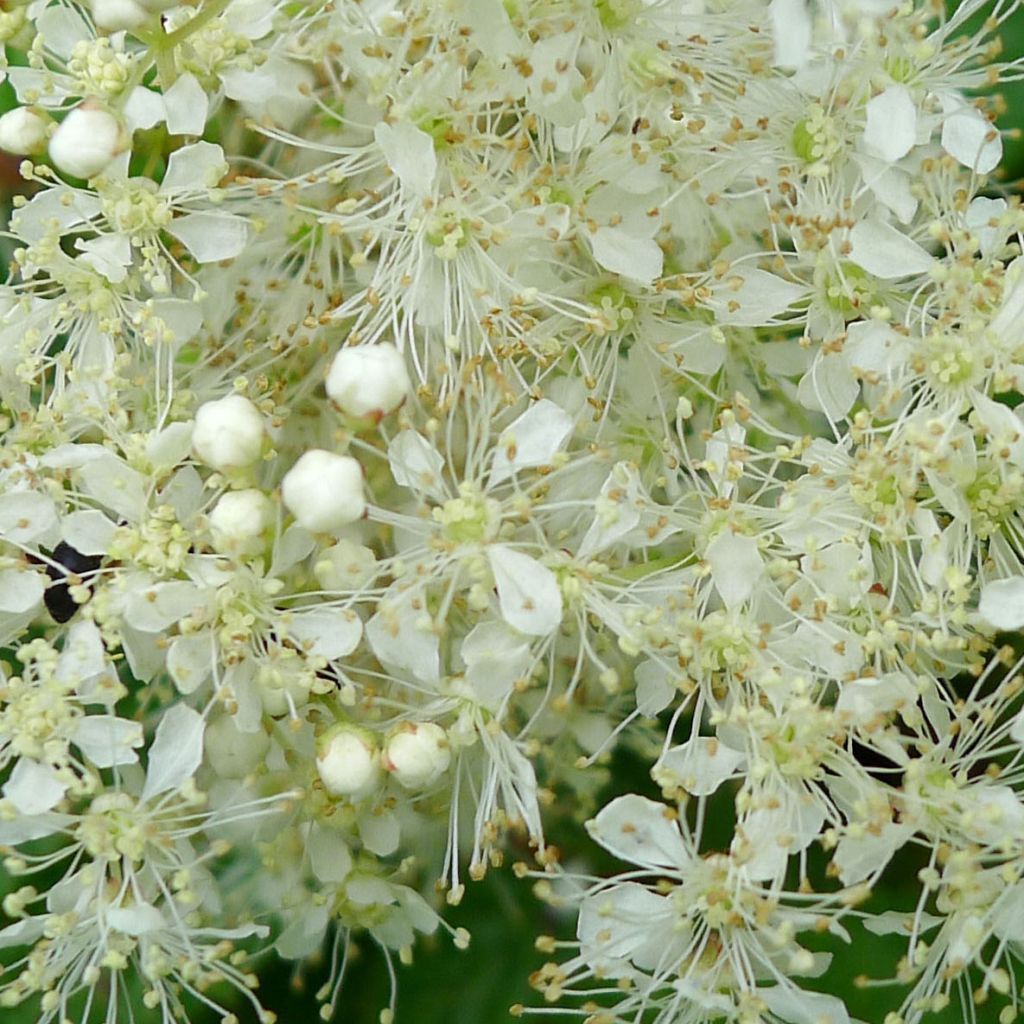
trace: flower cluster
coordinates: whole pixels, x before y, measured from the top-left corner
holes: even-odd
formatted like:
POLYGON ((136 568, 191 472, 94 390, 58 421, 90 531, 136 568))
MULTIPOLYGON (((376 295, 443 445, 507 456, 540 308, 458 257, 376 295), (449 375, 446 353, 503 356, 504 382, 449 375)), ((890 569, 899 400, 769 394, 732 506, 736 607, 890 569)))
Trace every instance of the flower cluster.
POLYGON ((419 934, 442 929, 449 904, 517 847, 516 871, 577 918, 575 939, 539 938, 553 958, 532 979, 544 999, 595 1024, 847 1024, 820 939, 862 944, 865 931, 902 937, 889 1024, 913 1024, 955 1001, 999 1001, 999 1024, 1024 1016, 1015 962, 1024 956, 1024 694, 1014 636, 1024 616, 1024 209, 992 180, 1003 156, 994 103, 974 98, 1016 69, 1000 58, 999 27, 1022 14, 1018 0, 963 0, 957 5, 876 0, 298 0, 15 0, 0 13, 6 75, 18 104, 0 117, 0 147, 24 159, 3 242, 11 266, 0 292, 0 841, 14 885, 3 902, 1 1007, 34 1000, 40 1024, 134 1021, 140 1004, 164 1024, 245 1012, 266 1023, 249 957, 268 950, 299 961, 326 947, 332 972, 319 994, 325 1021, 341 1006, 348 945, 365 937, 405 961, 419 934), (623 745, 647 762, 649 789, 623 795, 607 765, 623 745), (907 905, 880 908, 872 890, 908 863, 907 905), (587 866, 599 846, 622 862, 620 875, 597 878, 587 866))

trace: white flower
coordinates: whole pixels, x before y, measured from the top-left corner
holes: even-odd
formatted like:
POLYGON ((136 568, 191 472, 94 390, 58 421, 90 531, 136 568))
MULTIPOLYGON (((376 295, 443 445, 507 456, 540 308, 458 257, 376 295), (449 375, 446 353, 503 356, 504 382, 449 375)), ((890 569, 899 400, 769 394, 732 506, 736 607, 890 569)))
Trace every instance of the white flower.
POLYGON ((0 116, 0 148, 10 153, 19 155, 40 154, 45 152, 51 124, 50 119, 42 113, 28 107, 16 107, 0 116))
POLYGON ((345 726, 336 726, 319 739, 316 761, 316 769, 325 788, 332 796, 359 799, 372 793, 379 785, 382 775, 377 746, 371 735, 365 731, 345 726))
POLYGON ((981 591, 978 610, 980 615, 985 622, 999 630, 1018 630, 1024 627, 1024 577, 1017 577, 993 581, 984 585, 981 591))
POLYGON ((209 520, 215 548, 223 553, 245 554, 259 551, 268 528, 273 520, 273 506, 269 498, 261 491, 251 488, 238 491, 231 491, 223 495, 209 515, 209 520))
POLYGON ((152 13, 134 0, 90 0, 90 6, 95 23, 100 28, 110 32, 138 29, 144 26, 152 20, 152 13))
POLYGON ((326 389, 329 397, 342 411, 352 416, 379 418, 393 411, 402 404, 411 386, 403 357, 393 344, 382 342, 371 346, 366 345, 342 348, 332 362, 326 381, 326 389))
POLYGON ((383 765, 403 787, 412 790, 423 789, 434 784, 447 770, 451 759, 447 736, 443 728, 432 722, 406 723, 396 728, 386 740, 382 750, 383 765))
POLYGON ((356 459, 320 449, 313 449, 303 453, 282 480, 282 496, 285 505, 303 527, 314 532, 333 533, 362 517, 366 510, 363 488, 363 470, 356 459))
POLYGON ((193 451, 200 460, 215 470, 232 471, 248 467, 261 456, 265 437, 265 427, 263 417, 253 403, 242 395, 235 394, 203 404, 197 411, 192 436, 193 451))
POLYGON ((69 112, 50 138, 49 155, 56 167, 69 175, 80 178, 91 178, 103 171, 126 147, 125 134, 118 120, 109 112, 101 108, 82 105, 69 112))

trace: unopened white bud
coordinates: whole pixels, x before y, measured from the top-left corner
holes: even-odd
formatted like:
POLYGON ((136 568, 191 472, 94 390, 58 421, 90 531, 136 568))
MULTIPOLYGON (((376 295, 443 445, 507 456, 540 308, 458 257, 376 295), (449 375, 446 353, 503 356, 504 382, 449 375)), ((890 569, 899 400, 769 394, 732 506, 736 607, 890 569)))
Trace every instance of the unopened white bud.
POLYGON ((29 107, 17 107, 0 116, 0 148, 14 155, 39 155, 46 151, 49 128, 52 123, 47 115, 29 107))
POLYGON ((395 346, 387 342, 376 344, 342 348, 333 360, 326 381, 327 394, 340 410, 352 416, 378 419, 396 409, 403 403, 410 388, 410 382, 404 359, 395 346))
POLYGON ((91 7, 94 21, 98 27, 110 32, 136 29, 154 21, 153 13, 144 6, 132 0, 91 0, 91 7))
POLYGON ((426 788, 438 780, 449 767, 451 757, 447 734, 443 728, 434 723, 405 723, 397 727, 386 742, 382 756, 385 767, 404 788, 415 790, 426 788))
POLYGON ((262 546, 265 533, 273 518, 274 508, 269 498, 258 489, 246 489, 225 493, 208 516, 215 549, 223 554, 244 554, 258 551, 262 546))
POLYGON ((335 544, 325 549, 314 566, 314 573, 321 586, 327 590, 344 590, 361 588, 374 574, 377 562, 376 557, 371 549, 342 538, 335 544))
POLYGON ((301 526, 313 532, 331 533, 361 518, 366 508, 363 490, 363 475, 361 466, 355 459, 319 449, 312 449, 301 456, 282 480, 282 497, 286 506, 301 526))
POLYGON ((324 786, 332 796, 361 797, 373 791, 379 783, 381 774, 377 748, 372 736, 362 731, 342 726, 330 731, 320 740, 316 763, 317 771, 324 786))
POLYGON ((93 177, 106 168, 125 147, 125 136, 120 124, 112 114, 100 108, 84 103, 71 111, 58 126, 49 142, 49 155, 57 169, 72 176, 85 179, 93 177))
POLYGON ((197 410, 192 439, 193 449, 199 460, 219 472, 243 468, 255 462, 262 455, 264 436, 264 420, 254 404, 242 395, 234 394, 221 399, 205 403, 197 410))
POLYGON ((243 778, 257 768, 263 761, 270 745, 270 738, 261 728, 251 733, 239 731, 233 717, 225 715, 209 721, 205 731, 204 742, 207 757, 211 768, 218 776, 228 779, 243 778))

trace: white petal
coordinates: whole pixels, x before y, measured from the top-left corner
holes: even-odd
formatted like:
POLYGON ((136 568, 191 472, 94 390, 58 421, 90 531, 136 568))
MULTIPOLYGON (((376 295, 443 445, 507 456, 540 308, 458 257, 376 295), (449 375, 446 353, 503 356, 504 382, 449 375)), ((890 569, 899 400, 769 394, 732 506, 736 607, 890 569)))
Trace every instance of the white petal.
POLYGON ((68 816, 55 813, 47 813, 38 815, 17 818, 11 821, 0 819, 0 844, 12 846, 54 834, 64 828, 74 820, 68 816))
POLYGON ((1015 716, 1010 732, 1010 737, 1019 744, 1024 744, 1024 708, 1015 716))
POLYGON ((664 253, 652 238, 634 236, 620 228, 604 226, 589 236, 594 259, 603 268, 640 283, 649 284, 662 274, 664 253))
POLYGON ((560 588, 554 573, 531 557, 504 545, 491 545, 487 551, 498 594, 502 616, 509 625, 527 635, 545 636, 559 627, 562 616, 562 600, 560 588))
POLYGON ((399 179, 403 188, 417 196, 428 196, 432 190, 437 168, 437 161, 433 139, 425 132, 408 122, 391 125, 382 122, 377 125, 374 132, 375 141, 381 150, 389 167, 399 179))
POLYGON ((558 450, 562 447, 574 427, 572 418, 555 403, 545 398, 534 404, 515 420, 502 432, 494 453, 489 483, 493 486, 503 481, 519 470, 525 468, 547 465, 558 450))
POLYGON ((659 761, 656 769, 660 783, 663 771, 670 773, 687 792, 696 795, 709 795, 746 763, 746 757, 743 752, 735 750, 712 737, 696 737, 691 741, 668 750, 659 761))
POLYGON ((28 569, 0 569, 0 611, 15 614, 26 612, 33 608, 42 600, 45 588, 43 578, 40 574, 28 569))
POLYGON ((42 38, 46 49, 66 60, 71 57, 77 42, 93 39, 93 34, 85 20, 74 8, 54 5, 44 8, 34 15, 35 29, 42 38))
POLYGON ((18 812, 25 815, 35 815, 42 814, 50 810, 60 802, 67 788, 66 784, 59 780, 54 769, 49 765, 40 764, 28 758, 22 757, 16 764, 2 791, 5 798, 10 801, 18 812))
MULTIPOLYGON (((169 196, 190 192, 202 192, 217 185, 228 169, 223 150, 219 145, 201 141, 176 149, 169 158, 167 169, 160 187, 161 194, 169 196)), ((181 220, 174 222, 176 226, 181 220)))
POLYGON ((724 529, 712 540, 705 552, 704 559, 710 567, 715 586, 726 607, 736 607, 750 596, 763 573, 764 567, 756 538, 733 533, 728 529, 724 529))
POLYGON ((440 676, 440 657, 438 637, 433 628, 422 592, 415 589, 401 590, 393 586, 379 603, 377 613, 366 623, 366 637, 378 658, 387 665, 410 672, 423 683, 436 683, 440 676))
POLYGON ((243 251, 248 239, 248 224, 243 218, 227 214, 217 214, 206 212, 194 212, 175 218, 167 229, 169 233, 182 242, 199 263, 212 263, 233 258, 243 251))
POLYGON ((864 141, 869 151, 887 162, 892 163, 902 158, 913 148, 916 139, 917 121, 916 108, 908 90, 903 85, 893 85, 869 101, 866 106, 866 126, 864 132, 864 141))
MULTIPOLYGON (((193 421, 172 423, 158 432, 151 434, 146 444, 146 457, 155 468, 170 469, 186 458, 191 449, 193 428, 193 421)), ((166 486, 161 494, 166 496, 167 490, 166 486)), ((201 479, 197 478, 201 489, 202 485, 201 479)))
POLYGON ((149 752, 146 780, 142 793, 141 800, 146 801, 167 791, 176 789, 192 776, 202 761, 205 722, 200 714, 185 704, 176 704, 163 713, 149 752))
POLYGON ((75 239, 75 248, 83 254, 79 258, 80 262, 92 268, 112 283, 117 284, 123 282, 127 275, 127 270, 132 264, 132 254, 130 240, 125 235, 108 235, 86 240, 75 239))
POLYGON ((998 227, 992 226, 991 222, 998 224, 1008 205, 1004 198, 993 199, 978 195, 970 203, 964 217, 965 224, 978 236, 982 255, 991 255, 1001 236, 998 227))
POLYGON ((440 499, 444 497, 442 478, 444 459, 433 445, 417 432, 412 430, 404 430, 398 433, 388 446, 388 459, 393 477, 398 484, 440 499))
POLYGON ((163 322, 166 328, 163 336, 177 348, 195 336, 203 325, 203 311, 201 306, 188 300, 168 298, 164 299, 151 300, 154 316, 163 322))
POLYGON ((853 885, 862 881, 885 866, 897 850, 904 845, 911 835, 912 829, 910 825, 900 825, 890 822, 882 825, 878 833, 865 830, 863 834, 855 838, 848 835, 843 836, 836 847, 832 860, 839 872, 839 877, 843 885, 853 885))
POLYGON ((122 517, 132 520, 137 520, 145 506, 148 483, 145 477, 111 453, 106 451, 89 459, 81 466, 80 473, 83 485, 90 495, 102 504, 122 517))
POLYGON ((670 705, 677 692, 668 669, 659 662, 648 660, 639 665, 634 672, 637 709, 645 717, 653 718, 670 705))
POLYGON ((106 672, 109 666, 101 635, 97 626, 92 621, 78 621, 73 624, 69 630, 56 666, 55 677, 59 682, 72 682, 78 686, 106 672))
POLYGON ((203 632, 179 635, 171 641, 167 655, 167 669, 179 692, 183 694, 192 693, 204 683, 211 673, 216 651, 210 632, 203 632))
POLYGON ((997 167, 1002 157, 1002 141, 997 130, 976 108, 965 108, 947 117, 943 124, 941 142, 944 149, 960 163, 980 174, 987 174, 997 167))
POLYGON ((329 918, 329 909, 325 906, 312 906, 308 910, 304 909, 298 912, 296 917, 282 932, 274 944, 275 951, 286 959, 301 960, 310 956, 321 947, 329 918))
POLYGON ((0 495, 0 536, 18 544, 28 543, 44 533, 55 525, 57 521, 56 511, 53 501, 47 496, 34 491, 17 491, 0 495))
POLYGON ((322 883, 332 883, 341 882, 352 870, 353 860, 348 844, 341 832, 315 822, 310 828, 305 844, 313 872, 322 883))
POLYGON ((209 103, 206 92, 191 73, 185 73, 179 77, 163 95, 166 112, 167 129, 170 134, 201 135, 205 127, 209 103))
MULTIPOLYGON (((631 964, 649 969, 656 966, 666 954, 665 931, 671 935, 676 913, 671 898, 656 894, 641 884, 626 882, 586 896, 581 903, 576 930, 582 953, 588 964, 601 972, 601 976, 615 978, 632 974, 631 964)), ((683 957, 690 934, 680 930, 669 939, 670 947, 681 946, 676 957, 683 957)))
POLYGON ((1005 631, 1018 630, 1024 627, 1024 577, 1014 577, 988 583, 983 586, 979 602, 979 615, 997 630, 1005 631))
POLYGON ((839 697, 836 703, 836 711, 841 722, 865 726, 879 715, 913 707, 917 698, 917 692, 912 683, 900 673, 894 672, 877 677, 867 677, 842 683, 839 697))
POLYGON ((708 304, 715 312, 716 318, 720 323, 741 326, 758 326, 772 323, 794 303, 806 295, 807 290, 804 286, 786 280, 776 275, 755 268, 732 267, 722 283, 718 286, 708 304))
POLYGON ((317 608, 309 610, 296 611, 281 617, 281 624, 290 636, 296 639, 307 653, 330 660, 351 654, 357 647, 362 636, 362 623, 356 612, 329 608, 317 608))
POLYGON ((176 580, 156 584, 133 592, 128 599, 124 615, 124 621, 139 631, 153 633, 166 629, 203 603, 199 589, 190 581, 176 580))
POLYGON ((46 926, 46 919, 41 915, 26 918, 0 929, 0 949, 32 945, 41 937, 46 926))
POLYGON ((465 679, 472 689, 477 702, 493 711, 497 710, 511 691, 515 681, 527 673, 531 660, 529 644, 522 635, 500 621, 484 621, 476 625, 461 643, 460 654, 466 666, 465 679))
POLYGON ((894 279, 927 272, 934 263, 933 257, 915 242, 891 225, 877 220, 862 220, 850 232, 851 251, 850 259, 867 272, 882 279, 894 279))
POLYGON ((71 739, 97 768, 107 768, 117 765, 136 763, 139 759, 133 748, 142 747, 144 740, 143 730, 140 723, 119 718, 112 715, 92 715, 79 720, 71 739))
POLYGON ((607 850, 621 859, 642 866, 652 865, 661 867, 684 868, 692 859, 669 808, 665 805, 634 794, 629 794, 615 799, 603 808, 587 827, 591 836, 607 850))
POLYGON ((388 811, 374 812, 370 811, 362 815, 358 823, 359 837, 364 847, 377 856, 389 856, 397 850, 400 842, 401 835, 400 822, 394 813, 388 811))
POLYGON ((128 96, 123 111, 126 130, 130 133, 151 128, 164 119, 166 114, 166 110, 162 95, 138 85, 128 96))
POLYGON ((628 462, 618 462, 612 469, 602 488, 595 504, 595 519, 581 542, 578 552, 579 557, 587 557, 618 541, 639 524, 644 498, 636 468, 628 462))
POLYGON ((115 930, 131 936, 137 936, 161 930, 167 927, 167 923, 159 910, 150 904, 139 903, 128 906, 117 907, 106 912, 105 919, 108 925, 115 930))
POLYGON ((833 421, 844 419, 860 393, 860 384, 853 376, 844 353, 826 353, 820 350, 810 368, 798 385, 798 399, 804 407, 823 412, 833 421))
POLYGON ((804 66, 810 58, 812 35, 812 24, 805 0, 772 0, 769 9, 772 21, 774 48, 774 63, 778 68, 797 69, 804 66))
POLYGON ((850 1024, 850 1018, 844 1003, 838 998, 820 993, 805 991, 793 985, 789 986, 762 987, 757 989, 758 996, 766 1005, 771 1012, 789 1024, 850 1024))

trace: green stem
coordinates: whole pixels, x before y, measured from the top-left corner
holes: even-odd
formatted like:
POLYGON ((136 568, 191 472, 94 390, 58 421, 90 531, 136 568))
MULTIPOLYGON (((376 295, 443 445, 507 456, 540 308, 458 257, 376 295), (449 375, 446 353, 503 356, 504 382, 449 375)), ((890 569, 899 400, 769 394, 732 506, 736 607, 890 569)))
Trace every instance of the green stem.
POLYGON ((227 7, 230 0, 211 0, 189 20, 170 33, 151 33, 144 38, 154 57, 161 88, 165 91, 173 84, 177 77, 173 54, 174 49, 222 13, 227 7))

